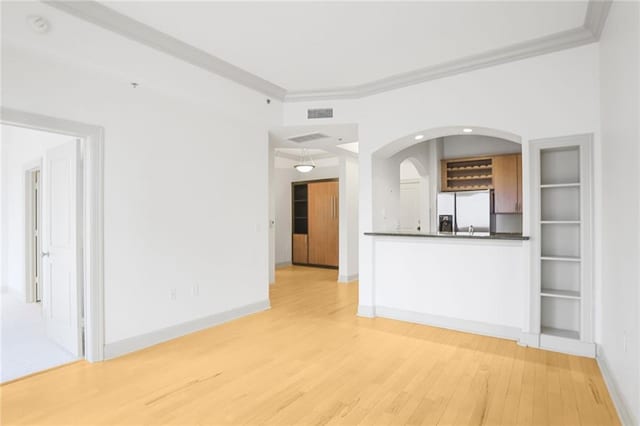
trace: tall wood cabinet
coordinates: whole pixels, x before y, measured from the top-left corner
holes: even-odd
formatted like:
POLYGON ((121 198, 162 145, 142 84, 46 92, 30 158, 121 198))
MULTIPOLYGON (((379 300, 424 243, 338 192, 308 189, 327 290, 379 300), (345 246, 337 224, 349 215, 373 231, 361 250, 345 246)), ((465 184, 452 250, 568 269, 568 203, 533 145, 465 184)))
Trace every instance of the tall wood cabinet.
POLYGON ((495 198, 495 213, 501 214, 518 213, 522 213, 522 177, 521 154, 515 154, 513 155, 503 155, 493 157, 493 183, 495 198))
POLYGON ((293 225, 292 246, 292 263, 333 267, 338 267, 338 246, 339 213, 338 180, 324 180, 322 181, 296 182, 292 184, 292 210, 293 216, 292 221, 293 225))

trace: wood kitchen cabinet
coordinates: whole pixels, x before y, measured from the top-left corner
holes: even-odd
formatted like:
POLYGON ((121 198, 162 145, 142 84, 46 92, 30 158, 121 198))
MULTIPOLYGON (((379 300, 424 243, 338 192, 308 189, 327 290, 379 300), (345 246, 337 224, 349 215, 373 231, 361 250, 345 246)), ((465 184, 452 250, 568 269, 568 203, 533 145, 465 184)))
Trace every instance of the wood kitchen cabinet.
POLYGON ((513 214, 522 212, 522 163, 520 154, 513 154, 509 155, 502 155, 493 157, 492 162, 493 184, 495 200, 495 213, 500 214, 513 214))
POLYGON ((293 202, 293 210, 292 263, 297 264, 304 264, 321 266, 338 267, 339 203, 337 180, 326 180, 322 181, 298 182, 292 184, 293 202))

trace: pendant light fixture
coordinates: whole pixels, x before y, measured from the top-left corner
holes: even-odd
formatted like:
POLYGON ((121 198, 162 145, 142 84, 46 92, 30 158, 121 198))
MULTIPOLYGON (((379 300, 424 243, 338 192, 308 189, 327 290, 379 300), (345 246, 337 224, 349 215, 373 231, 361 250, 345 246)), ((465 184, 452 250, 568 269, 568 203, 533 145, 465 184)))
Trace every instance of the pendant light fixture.
POLYGON ((315 165, 310 155, 307 154, 307 150, 306 149, 302 149, 301 160, 301 162, 293 166, 297 171, 303 173, 307 173, 311 171, 315 168, 315 165))

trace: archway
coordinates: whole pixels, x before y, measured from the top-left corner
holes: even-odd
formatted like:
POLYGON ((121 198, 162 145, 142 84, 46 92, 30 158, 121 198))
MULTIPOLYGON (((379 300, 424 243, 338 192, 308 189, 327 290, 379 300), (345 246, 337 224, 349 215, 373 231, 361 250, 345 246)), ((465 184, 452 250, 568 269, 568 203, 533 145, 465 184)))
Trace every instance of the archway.
MULTIPOLYGON (((374 152, 372 156, 373 190, 372 198, 373 208, 373 229, 381 231, 430 232, 437 230, 437 194, 442 191, 456 191, 444 185, 442 179, 441 162, 446 159, 485 156, 493 157, 497 164, 508 156, 522 156, 521 137, 505 131, 483 127, 448 126, 418 131, 394 140, 374 152), (413 179, 402 175, 404 170, 413 172, 413 179)), ((497 212, 491 219, 505 228, 504 232, 522 232, 522 205, 519 201, 518 211, 497 212)), ((480 189, 493 189, 493 181, 488 182, 484 180, 485 187, 480 189)), ((470 172, 464 172, 460 179, 471 178, 470 172)), ((522 198, 522 181, 520 177, 518 193, 522 198)), ((520 159, 515 173, 522 174, 520 159)), ((460 190, 471 190, 473 186, 462 186, 460 190)), ((497 197, 500 191, 494 191, 497 197)), ((515 158, 513 164, 516 168, 515 158)))

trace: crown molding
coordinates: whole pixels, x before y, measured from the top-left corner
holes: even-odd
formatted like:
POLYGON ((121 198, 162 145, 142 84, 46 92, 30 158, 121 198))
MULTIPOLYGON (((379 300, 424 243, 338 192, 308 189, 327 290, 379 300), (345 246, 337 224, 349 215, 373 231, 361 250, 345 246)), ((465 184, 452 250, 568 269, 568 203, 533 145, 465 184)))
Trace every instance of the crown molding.
POLYGON ((571 48, 595 42, 597 40, 591 31, 584 27, 569 30, 502 48, 489 51, 441 64, 399 74, 358 86, 343 88, 334 88, 306 91, 287 92, 285 98, 286 102, 324 100, 333 99, 347 99, 360 98, 433 80, 451 76, 505 63, 571 48))
POLYGON ((172 56, 271 97, 288 102, 313 101, 360 98, 425 82, 510 62, 584 45, 598 41, 605 24, 612 0, 589 0, 583 26, 547 36, 470 56, 444 63, 390 76, 376 81, 354 86, 294 91, 289 91, 204 51, 181 41, 92 0, 86 1, 65 1, 41 0, 46 4, 120 35, 172 56))
POLYGON ((587 10, 585 18, 584 27, 592 33, 596 40, 599 40, 605 25, 612 2, 612 0, 590 0, 588 3, 587 10))
POLYGON ((254 90, 279 100, 283 100, 286 90, 281 87, 191 45, 109 8, 95 1, 64 1, 42 0, 46 4, 110 31, 169 55, 254 90))

